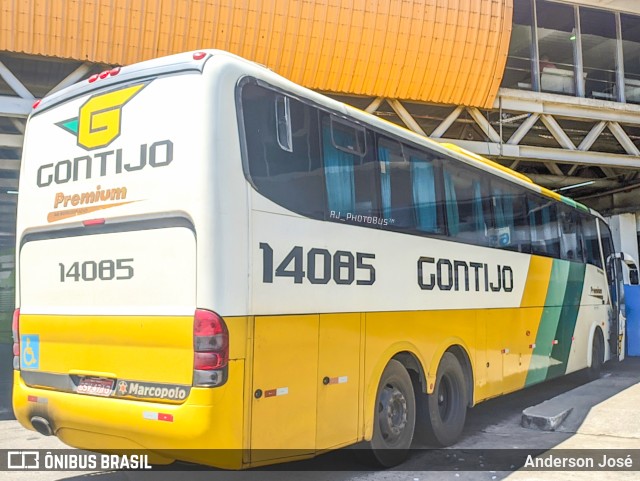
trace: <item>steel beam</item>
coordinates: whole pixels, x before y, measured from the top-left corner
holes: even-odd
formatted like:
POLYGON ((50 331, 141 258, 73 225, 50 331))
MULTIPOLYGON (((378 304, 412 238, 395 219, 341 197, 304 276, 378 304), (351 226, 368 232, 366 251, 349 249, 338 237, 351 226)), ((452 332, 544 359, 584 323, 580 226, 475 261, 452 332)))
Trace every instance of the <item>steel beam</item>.
POLYGON ((520 158, 531 160, 548 160, 556 162, 585 164, 594 165, 605 165, 613 167, 638 169, 640 166, 640 157, 634 157, 622 154, 614 154, 602 152, 584 152, 576 150, 572 151, 570 150, 528 146, 520 146, 519 149, 520 158))
POLYGON ((621 126, 616 122, 608 122, 608 128, 616 138, 621 145, 629 155, 640 156, 640 151, 631 140, 621 126))
POLYGON ((425 132, 406 109, 397 99, 387 99, 387 101, 392 108, 400 118, 409 128, 415 132, 424 136, 428 136, 425 132))
POLYGON ((536 183, 544 186, 556 188, 569 186, 584 182, 592 182, 591 186, 594 188, 615 188, 621 186, 618 181, 611 179, 591 178, 563 176, 539 174, 534 174, 528 173, 527 176, 536 183))
POLYGON ((20 159, 0 159, 0 171, 4 170, 13 171, 18 171, 20 167, 20 159))
POLYGON ((369 113, 374 113, 380 106, 383 103, 384 99, 383 97, 377 97, 363 110, 369 113))
MULTIPOLYGON (((432 140, 434 140, 440 143, 452 143, 472 152, 485 156, 516 158, 520 158, 521 156, 519 152, 521 146, 513 146, 506 144, 500 144, 491 142, 473 141, 448 138, 437 138, 432 140)), ((522 160, 529 160, 527 159, 519 159, 522 160)))
POLYGON ((20 117, 27 117, 32 109, 33 100, 23 99, 18 97, 4 96, 0 95, 0 116, 11 117, 17 116, 20 117))
POLYGON ((578 147, 578 150, 585 151, 589 150, 593 144, 597 139, 603 131, 606 126, 608 122, 602 121, 593 126, 589 133, 587 134, 578 147))
POLYGON ((6 179, 0 178, 0 188, 15 190, 17 190, 18 186, 18 179, 6 179))
POLYGON ((458 106, 442 121, 430 135, 431 138, 438 138, 442 137, 451 126, 459 117, 464 110, 464 106, 458 106))
POLYGON ((16 205, 17 203, 18 196, 14 194, 10 194, 0 193, 0 204, 11 204, 16 205))
POLYGON ((545 114, 541 115, 542 121, 553 136, 564 149, 575 150, 576 148, 574 144, 561 127, 558 123, 552 116, 545 114))
POLYGON ((444 138, 435 140, 442 143, 452 143, 478 154, 486 156, 498 156, 529 161, 547 161, 565 163, 617 167, 615 168, 640 169, 640 156, 634 156, 601 152, 584 151, 532 146, 500 144, 488 142, 459 140, 459 139, 444 138))
POLYGON ((23 135, 19 134, 0 134, 0 147, 8 147, 21 148, 23 145, 23 135))
POLYGON ((600 192, 581 197, 579 198, 580 200, 585 199, 591 199, 610 195, 640 188, 640 182, 630 185, 622 186, 608 191, 600 192))
POLYGON ((512 135, 507 142, 507 144, 516 145, 521 141, 536 123, 540 115, 537 113, 531 113, 529 117, 525 120, 522 123, 512 135))
POLYGON ((563 171, 559 168, 559 166, 552 162, 542 162, 545 166, 550 172, 556 176, 563 176, 565 175, 563 171))
POLYGON ((78 67, 47 93, 49 95, 75 83, 81 79, 91 70, 92 66, 90 63, 85 62, 78 67))
POLYGON ((34 97, 31 93, 17 77, 0 61, 0 77, 2 77, 9 86, 11 88, 21 97, 26 99, 34 100, 34 97))
POLYGON ((8 215, 12 216, 15 221, 16 209, 16 205, 10 206, 12 205, 0 205, 0 215, 2 215, 2 220, 6 219, 8 215))
POLYGON ((22 134, 24 134, 26 129, 26 120, 20 119, 13 117, 10 119, 15 128, 22 134))
POLYGON ((499 110, 501 101, 503 110, 509 110, 519 112, 541 113, 578 120, 611 121, 617 121, 624 124, 640 125, 640 105, 628 104, 622 104, 617 102, 583 98, 579 98, 563 95, 534 92, 520 90, 501 88, 492 108, 499 110))
POLYGON ((493 143, 500 143, 501 141, 500 135, 496 131, 491 125, 487 119, 477 108, 473 107, 468 107, 467 110, 473 119, 476 123, 493 143))
POLYGON ((531 129, 536 123, 541 114, 533 113, 524 121, 520 125, 507 141, 507 144, 514 145, 518 145, 523 138, 528 134, 531 129))

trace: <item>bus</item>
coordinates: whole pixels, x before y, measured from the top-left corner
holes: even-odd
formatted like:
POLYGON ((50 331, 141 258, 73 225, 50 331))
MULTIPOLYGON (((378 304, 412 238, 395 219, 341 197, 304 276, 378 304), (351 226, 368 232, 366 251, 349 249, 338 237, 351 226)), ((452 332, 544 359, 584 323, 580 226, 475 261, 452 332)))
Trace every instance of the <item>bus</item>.
POLYGON ((109 70, 41 99, 28 118, 19 184, 13 402, 16 418, 25 427, 86 450, 145 450, 158 462, 181 460, 236 469, 311 457, 322 452, 361 443, 380 466, 393 466, 405 460, 413 441, 440 446, 453 445, 460 436, 468 409, 479 402, 584 368, 597 377, 602 363, 618 357, 623 343, 623 307, 618 264, 609 228, 601 216, 587 207, 532 183, 527 177, 453 145, 443 145, 293 83, 262 66, 221 51, 207 50, 175 55, 109 70))

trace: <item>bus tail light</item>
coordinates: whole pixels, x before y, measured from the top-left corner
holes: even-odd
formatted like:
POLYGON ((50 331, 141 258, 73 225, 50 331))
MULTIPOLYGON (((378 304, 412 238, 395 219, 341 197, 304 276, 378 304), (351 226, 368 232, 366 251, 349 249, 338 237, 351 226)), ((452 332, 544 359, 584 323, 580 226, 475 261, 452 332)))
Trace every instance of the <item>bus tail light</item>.
POLYGON ((20 308, 14 310, 12 321, 13 350, 13 368, 19 371, 20 365, 20 345, 19 330, 19 326, 20 308))
POLYGON ((229 350, 229 336, 227 327, 223 319, 214 312, 197 308, 194 317, 193 337, 194 341, 194 358, 193 385, 203 387, 215 387, 223 384, 227 381, 229 350))

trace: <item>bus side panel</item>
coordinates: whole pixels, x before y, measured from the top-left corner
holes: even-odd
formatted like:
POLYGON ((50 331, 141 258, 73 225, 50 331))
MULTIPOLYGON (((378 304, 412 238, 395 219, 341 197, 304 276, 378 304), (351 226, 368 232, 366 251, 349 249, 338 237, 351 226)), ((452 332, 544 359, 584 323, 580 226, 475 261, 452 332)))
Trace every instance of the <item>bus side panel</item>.
POLYGON ((253 365, 253 389, 251 419, 251 464, 266 460, 291 457, 300 454, 311 453, 315 450, 317 389, 316 381, 318 361, 318 339, 319 315, 297 316, 267 316, 255 318, 253 365))
POLYGON ((549 279, 549 285, 541 317, 533 351, 533 357, 526 380, 527 386, 583 368, 587 366, 587 353, 590 348, 590 333, 595 324, 601 324, 606 339, 608 328, 608 312, 603 295, 607 290, 602 271, 593 266, 554 259, 549 279), (594 296, 594 292, 599 293, 600 297, 594 296))
POLYGON ((569 274, 569 262, 553 260, 552 268, 550 273, 547 292, 537 334, 533 351, 533 357, 526 380, 526 386, 546 380, 549 368, 554 362, 559 362, 551 357, 557 330, 560 325, 562 306, 567 288, 567 281, 569 274))
POLYGON ((607 300, 608 287, 605 280, 603 271, 592 265, 586 265, 584 284, 577 321, 572 335, 574 340, 567 364, 566 373, 573 372, 588 366, 588 359, 590 359, 591 342, 593 333, 598 326, 602 331, 606 349, 608 345, 609 325, 609 317, 611 313, 611 306, 607 300))
POLYGON ((524 387, 529 369, 537 363, 533 352, 548 289, 553 259, 531 255, 524 291, 519 309, 503 311, 490 310, 479 313, 478 318, 486 333, 485 351, 487 364, 478 363, 475 398, 476 402, 519 389, 524 387), (486 383, 478 383, 486 370, 486 383))
POLYGON ((360 357, 361 315, 356 312, 346 314, 320 314, 319 351, 319 360, 317 378, 318 401, 317 414, 316 450, 328 449, 356 442, 358 437, 358 424, 360 380, 360 357))
POLYGON ((476 391, 476 401, 482 400, 518 390, 524 386, 532 356, 532 352, 542 308, 522 308, 518 309, 484 310, 477 313, 480 324, 485 326, 486 334, 486 367, 478 364, 478 378, 486 369, 486 384, 476 391))

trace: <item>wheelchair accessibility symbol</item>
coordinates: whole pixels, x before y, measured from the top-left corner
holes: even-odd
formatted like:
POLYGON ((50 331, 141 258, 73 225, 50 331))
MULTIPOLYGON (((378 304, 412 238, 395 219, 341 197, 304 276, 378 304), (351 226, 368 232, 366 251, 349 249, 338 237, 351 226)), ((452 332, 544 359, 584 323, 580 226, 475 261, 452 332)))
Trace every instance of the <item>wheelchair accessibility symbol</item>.
POLYGON ((21 368, 32 369, 39 369, 39 335, 21 335, 21 368))

